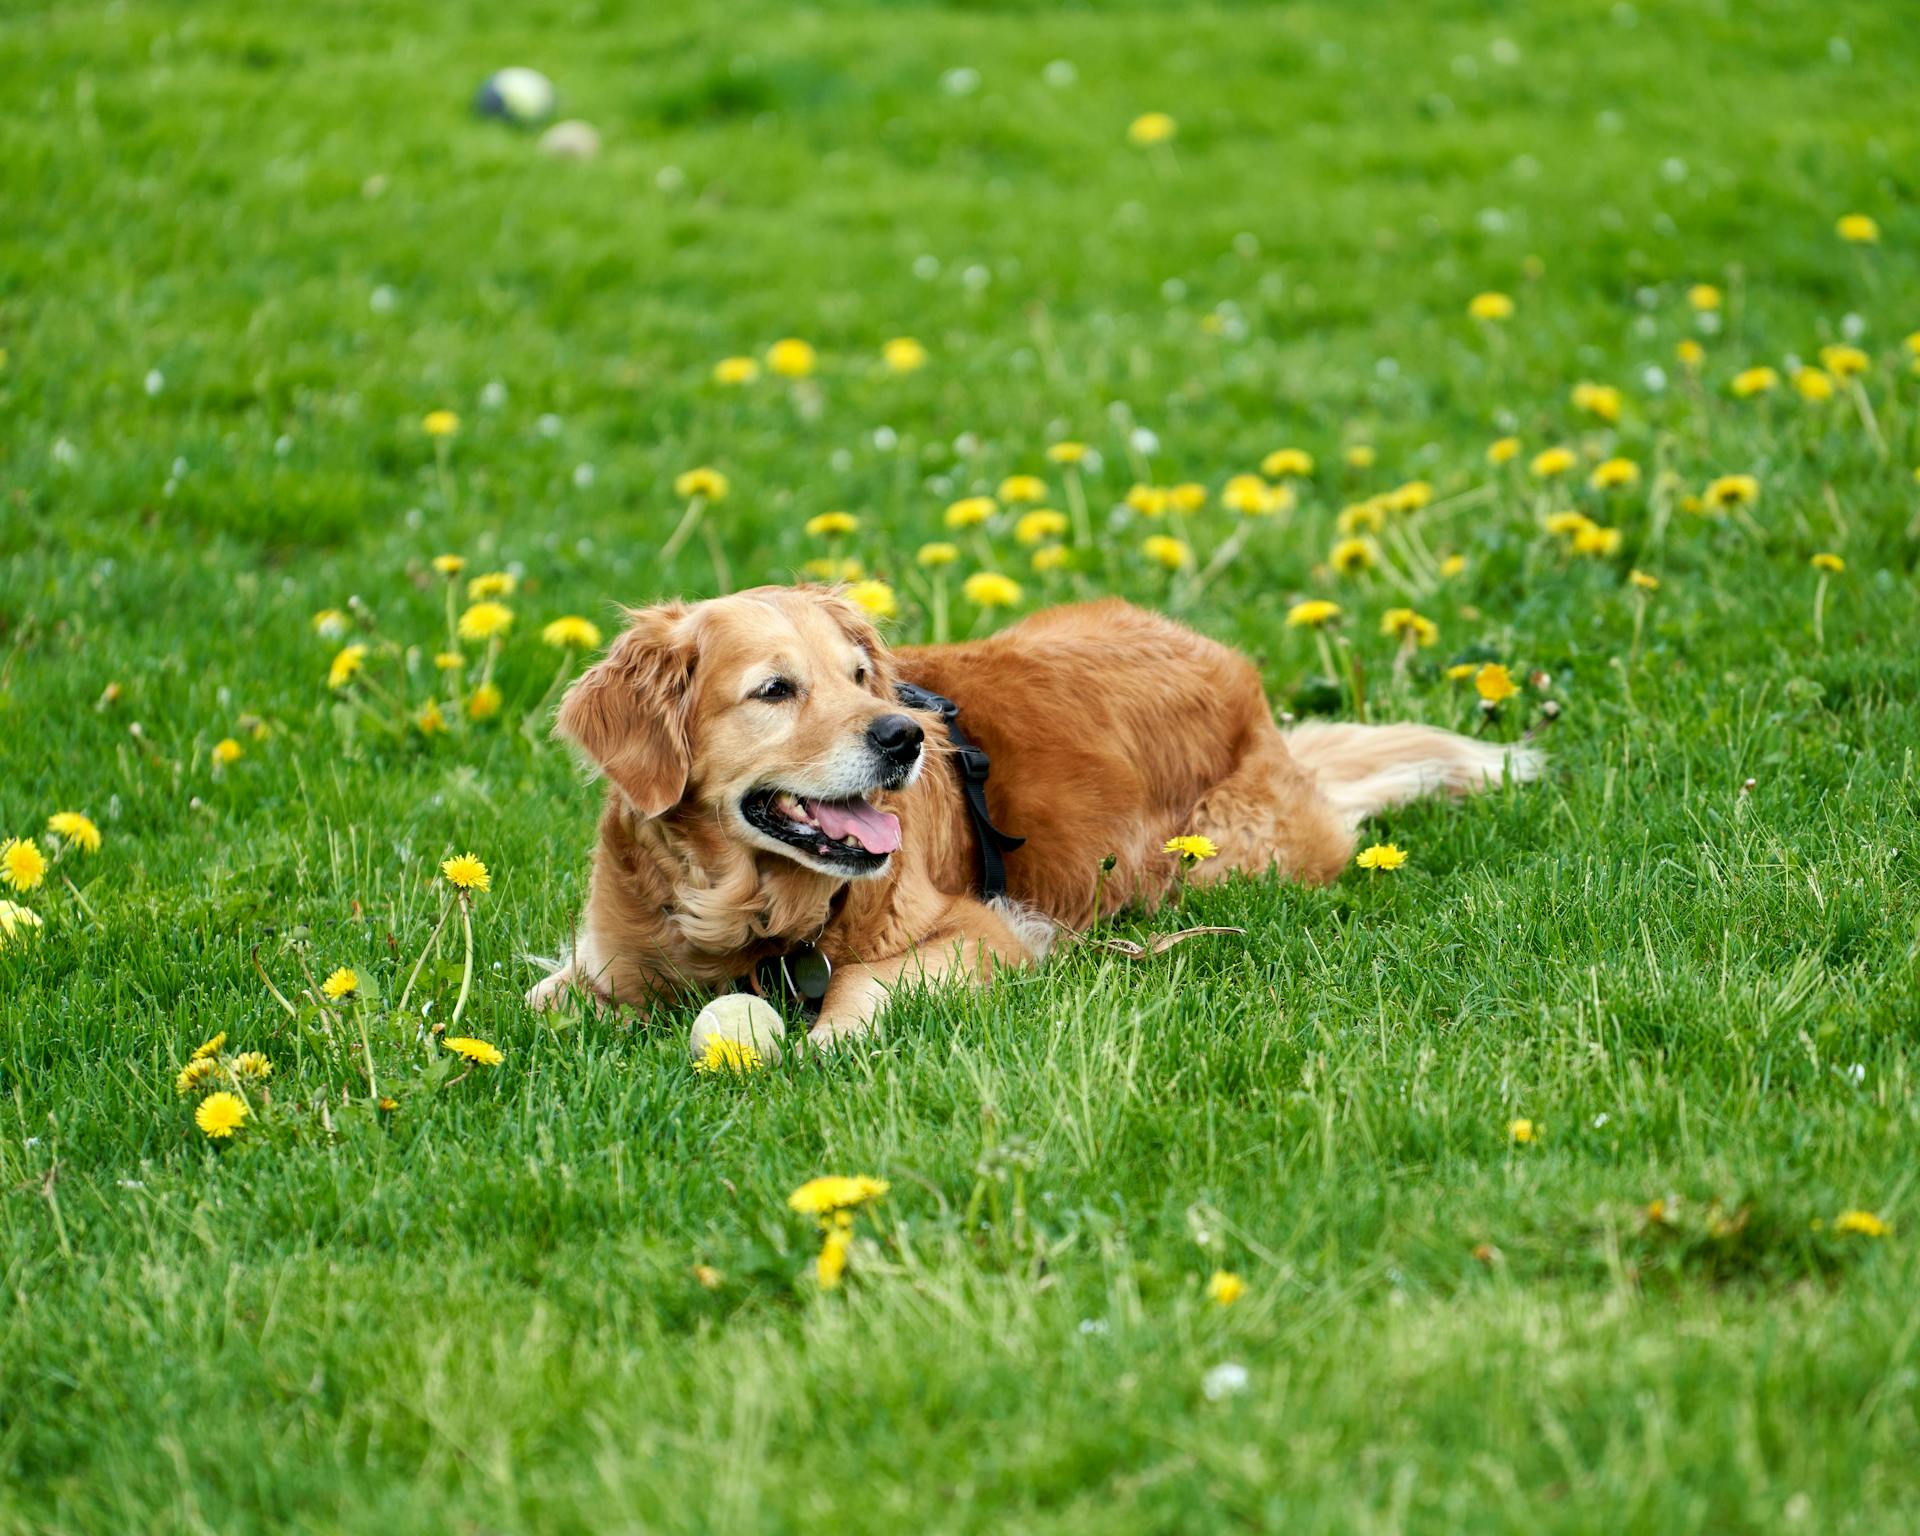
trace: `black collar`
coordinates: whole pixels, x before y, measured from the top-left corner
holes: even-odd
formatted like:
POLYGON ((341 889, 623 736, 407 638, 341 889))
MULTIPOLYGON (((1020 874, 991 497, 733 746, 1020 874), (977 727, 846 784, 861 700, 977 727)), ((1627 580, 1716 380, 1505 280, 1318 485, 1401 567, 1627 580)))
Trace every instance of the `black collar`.
POLYGON ((1007 893, 1004 855, 1021 847, 1026 839, 1001 832, 991 820, 984 792, 990 769, 989 755, 966 735, 957 721, 958 707, 953 701, 914 684, 899 683, 894 690, 901 703, 910 708, 937 714, 945 724, 960 775, 963 794, 981 855, 981 899, 990 901, 1007 893))

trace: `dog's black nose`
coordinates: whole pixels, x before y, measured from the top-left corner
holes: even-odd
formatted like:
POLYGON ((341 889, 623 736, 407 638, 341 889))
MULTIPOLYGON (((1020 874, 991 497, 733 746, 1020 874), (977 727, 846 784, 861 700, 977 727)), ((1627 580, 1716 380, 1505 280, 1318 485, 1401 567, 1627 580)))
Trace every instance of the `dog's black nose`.
POLYGON ((918 752, 924 739, 923 727, 906 714, 895 713, 879 717, 870 724, 867 734, 870 743, 879 754, 893 762, 903 764, 911 762, 918 752))

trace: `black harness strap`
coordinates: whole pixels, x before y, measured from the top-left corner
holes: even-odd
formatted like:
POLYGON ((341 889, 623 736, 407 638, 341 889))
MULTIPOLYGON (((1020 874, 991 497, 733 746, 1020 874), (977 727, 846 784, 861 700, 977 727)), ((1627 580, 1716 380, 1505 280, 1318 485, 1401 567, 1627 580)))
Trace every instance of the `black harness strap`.
POLYGON ((958 706, 953 701, 914 684, 896 684, 896 695, 904 706, 938 715, 945 725, 960 773, 963 793, 981 854, 981 895, 987 901, 1006 894, 1005 854, 1022 847, 1026 839, 1005 834, 992 823, 984 792, 991 766, 988 754, 968 737, 957 722, 958 706))

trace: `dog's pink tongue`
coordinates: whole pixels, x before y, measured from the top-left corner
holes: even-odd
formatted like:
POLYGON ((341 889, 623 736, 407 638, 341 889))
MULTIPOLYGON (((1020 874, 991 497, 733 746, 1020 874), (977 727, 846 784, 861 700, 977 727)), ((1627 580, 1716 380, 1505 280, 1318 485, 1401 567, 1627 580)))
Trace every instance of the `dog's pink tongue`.
POLYGON ((809 801, 805 803, 811 816, 828 838, 838 841, 851 834, 870 853, 878 855, 889 853, 899 848, 901 839, 897 816, 880 811, 863 800, 842 801, 809 801))

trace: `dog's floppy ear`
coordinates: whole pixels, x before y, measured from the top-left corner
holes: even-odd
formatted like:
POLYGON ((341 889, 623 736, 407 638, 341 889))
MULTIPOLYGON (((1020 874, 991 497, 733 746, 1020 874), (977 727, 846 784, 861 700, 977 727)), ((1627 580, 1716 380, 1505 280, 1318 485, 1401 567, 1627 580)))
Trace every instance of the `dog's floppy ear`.
POLYGON ((686 731, 689 694, 697 647, 685 605, 675 603, 627 613, 631 622, 602 659, 570 686, 556 714, 553 734, 573 742, 626 797, 643 818, 658 817, 677 803, 684 794, 691 763, 686 731))

